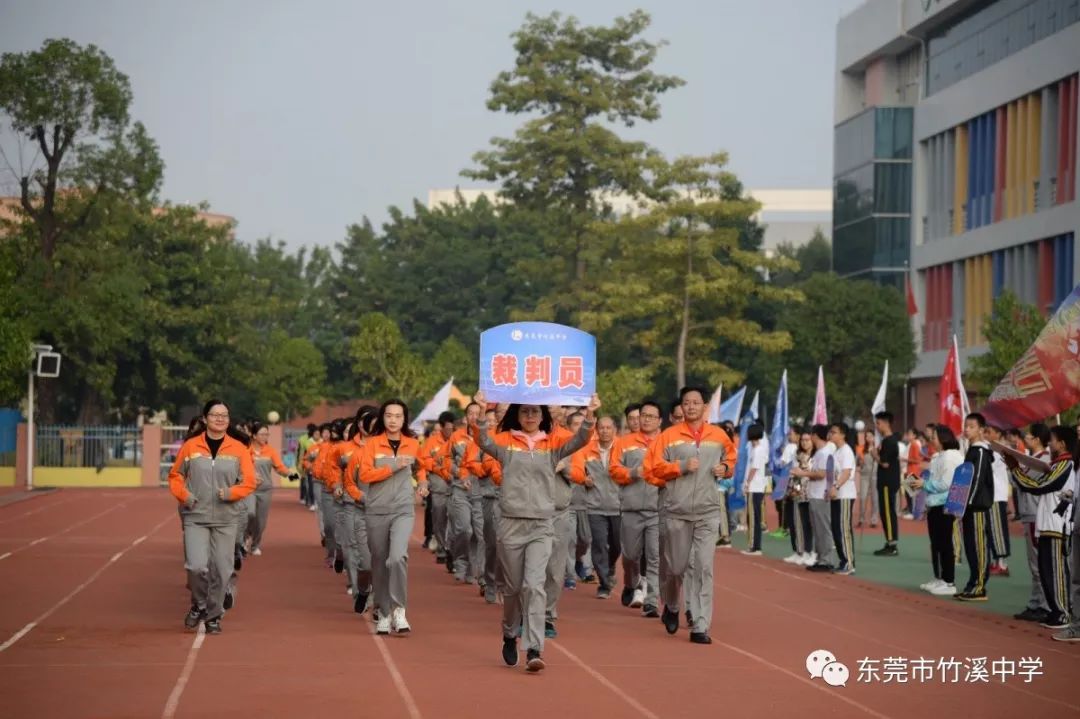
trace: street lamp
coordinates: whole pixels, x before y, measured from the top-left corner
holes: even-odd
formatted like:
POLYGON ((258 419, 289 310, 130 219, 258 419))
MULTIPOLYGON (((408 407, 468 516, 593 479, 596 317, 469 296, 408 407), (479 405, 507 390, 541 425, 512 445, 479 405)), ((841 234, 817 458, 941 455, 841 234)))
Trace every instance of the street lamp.
POLYGON ((34 380, 35 376, 50 378, 58 377, 60 372, 61 354, 53 351, 53 346, 46 344, 31 344, 31 350, 33 355, 30 369, 28 373, 28 421, 27 444, 27 490, 33 490, 33 473, 35 461, 34 447, 35 439, 34 400, 34 380))

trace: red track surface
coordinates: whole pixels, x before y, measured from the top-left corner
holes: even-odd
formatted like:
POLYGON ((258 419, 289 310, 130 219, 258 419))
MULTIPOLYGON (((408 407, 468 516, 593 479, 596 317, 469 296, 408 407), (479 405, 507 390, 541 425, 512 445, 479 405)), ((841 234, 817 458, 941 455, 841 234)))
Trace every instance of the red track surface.
POLYGON ((160 490, 66 490, 0 508, 0 717, 314 717, 343 715, 389 717, 688 717, 758 713, 816 717, 1053 716, 1080 714, 1074 679, 1080 671, 1080 646, 1050 642, 1047 630, 851 578, 814 575, 775 561, 720 550, 715 559, 716 599, 711 648, 689 644, 685 628, 670 638, 657 620, 643 619, 614 600, 598 601, 587 584, 563 595, 559 638, 546 644, 547 671, 536 677, 501 664, 499 608, 484 604, 474 587, 458 586, 417 542, 410 567, 410 637, 376 638, 368 621, 352 613, 343 578, 322 567, 314 516, 287 493, 276 495, 263 556, 245 563, 236 607, 224 618, 224 634, 200 639, 181 628, 187 606, 176 503, 160 490), (895 684, 857 682, 859 658, 1041 658, 1043 675, 1026 684, 1021 676, 985 684, 940 682, 895 684), (828 649, 851 668, 848 686, 836 689, 807 677, 804 658, 814 649, 828 649))

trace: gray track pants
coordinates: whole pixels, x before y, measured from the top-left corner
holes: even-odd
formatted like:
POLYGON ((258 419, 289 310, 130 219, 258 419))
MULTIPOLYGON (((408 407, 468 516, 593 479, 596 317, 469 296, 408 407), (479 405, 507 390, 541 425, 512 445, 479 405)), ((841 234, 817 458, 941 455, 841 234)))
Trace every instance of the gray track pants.
POLYGON ((497 555, 498 531, 501 512, 498 497, 483 497, 482 504, 484 548, 484 578, 486 589, 485 597, 493 599, 495 590, 502 591, 503 582, 497 555))
POLYGON ((448 510, 449 494, 431 494, 433 534, 438 544, 436 556, 443 557, 447 556, 449 544, 448 533, 448 510))
POLYGON ((236 521, 223 525, 206 525, 185 521, 183 532, 186 570, 193 605, 205 610, 208 619, 220 618, 222 614, 225 589, 224 579, 232 575, 237 526, 236 521))
POLYGON ((453 557, 455 578, 461 581, 478 579, 483 576, 483 512, 481 498, 473 499, 463 491, 454 489, 451 495, 449 508, 451 553, 453 557))
POLYGON ((622 514, 620 531, 623 556, 624 580, 626 587, 637 588, 643 574, 647 583, 645 606, 656 607, 659 588, 659 520, 657 512, 639 511, 627 511, 622 514), (640 567, 643 548, 646 564, 645 568, 640 567))
POLYGON ((667 515, 663 518, 664 528, 663 556, 667 575, 661 588, 664 602, 673 611, 679 607, 681 594, 685 591, 687 607, 695 620, 691 631, 708 633, 711 624, 713 600, 713 560, 719 529, 719 514, 713 514, 695 519, 684 519, 667 515))
POLYGON ((370 551, 375 605, 379 610, 381 616, 388 616, 394 607, 407 607, 407 585, 408 543, 413 529, 415 514, 411 512, 395 514, 366 514, 366 524, 368 544, 370 551))
POLYGON ((350 586, 356 591, 370 592, 371 586, 371 554, 368 543, 367 532, 367 521, 363 508, 357 505, 350 499, 345 504, 345 528, 348 541, 345 547, 345 566, 350 586))
POLYGON ((821 499, 809 499, 814 551, 817 555, 817 562, 835 567, 838 563, 832 531, 831 516, 831 506, 829 500, 821 499))
MULTIPOLYGON (((557 605, 562 593, 565 580, 568 575, 566 569, 571 546, 576 540, 576 514, 572 509, 558 510, 552 520, 553 541, 545 571, 544 591, 545 597, 545 616, 549 622, 558 618, 557 605)), ((569 568, 572 575, 573 567, 572 561, 569 568)))
POLYGON ((255 515, 253 524, 249 524, 249 532, 252 538, 252 548, 260 548, 264 533, 267 526, 272 496, 272 488, 267 488, 258 490, 254 493, 255 503, 255 515))
POLYGON ((545 587, 547 568, 550 564, 554 534, 553 521, 549 519, 523 519, 502 516, 499 523, 497 555, 503 577, 505 600, 503 606, 502 629, 504 637, 515 637, 520 627, 525 650, 543 651, 545 609, 547 602, 545 587))

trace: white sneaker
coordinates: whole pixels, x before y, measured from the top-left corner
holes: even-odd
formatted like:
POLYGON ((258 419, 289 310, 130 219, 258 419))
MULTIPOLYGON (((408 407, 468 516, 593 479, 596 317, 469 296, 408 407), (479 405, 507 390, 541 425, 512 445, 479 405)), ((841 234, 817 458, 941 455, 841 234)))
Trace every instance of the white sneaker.
POLYGON ((251 554, 254 556, 260 556, 262 555, 261 548, 256 547, 252 550, 251 554))
POLYGON ((920 589, 931 593, 934 589, 943 584, 942 580, 938 579, 934 579, 920 585, 920 589))
POLYGON ((761 556, 763 551, 758 550, 742 550, 740 554, 747 556, 761 556))
POLYGON ((438 540, 433 536, 429 543, 429 550, 433 552, 439 552, 440 546, 438 540))
POLYGON ((956 595, 957 591, 954 585, 942 582, 940 585, 930 590, 931 594, 942 596, 952 596, 956 595))
POLYGON ((797 553, 793 553, 793 554, 783 559, 784 563, 795 564, 800 564, 802 561, 802 555, 797 553))
POLYGON ((812 566, 816 563, 817 559, 816 554, 811 552, 801 555, 801 559, 800 564, 807 567, 812 566))
POLYGON ((411 631, 411 628, 406 618, 405 611, 403 607, 395 607, 392 611, 392 628, 395 633, 407 633, 411 631))
POLYGON ((310 505, 309 507, 309 511, 314 512, 316 512, 316 506, 314 505, 310 505))
POLYGON ((738 524, 736 527, 735 531, 739 532, 743 532, 747 529, 746 525, 742 524, 738 524))
POLYGON ((904 513, 902 516, 903 519, 908 520, 913 520, 915 516, 911 513, 904 513))
POLYGON ((351 586, 346 588, 346 593, 348 596, 352 596, 353 592, 353 590, 351 586))
POLYGON ((380 615, 377 620, 376 627, 376 634, 381 635, 386 635, 390 633, 391 629, 391 622, 390 617, 385 617, 380 615))
POLYGON ((640 608, 643 606, 645 598, 645 592, 639 588, 634 591, 632 599, 629 605, 630 608, 640 608))
POLYGON ((647 588, 648 588, 646 579, 643 576, 639 581, 637 589, 643 593, 647 592, 647 588))

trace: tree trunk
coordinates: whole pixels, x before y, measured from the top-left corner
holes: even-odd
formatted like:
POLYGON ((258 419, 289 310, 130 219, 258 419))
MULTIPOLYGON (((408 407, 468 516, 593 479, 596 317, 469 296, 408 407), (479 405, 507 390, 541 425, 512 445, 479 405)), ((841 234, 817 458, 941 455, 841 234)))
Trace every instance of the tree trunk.
POLYGON ((676 380, 680 389, 686 386, 686 354, 689 332, 690 310, 690 292, 689 287, 692 271, 692 238, 688 233, 687 242, 687 263, 686 276, 684 280, 684 293, 680 332, 678 340, 676 363, 676 380))

